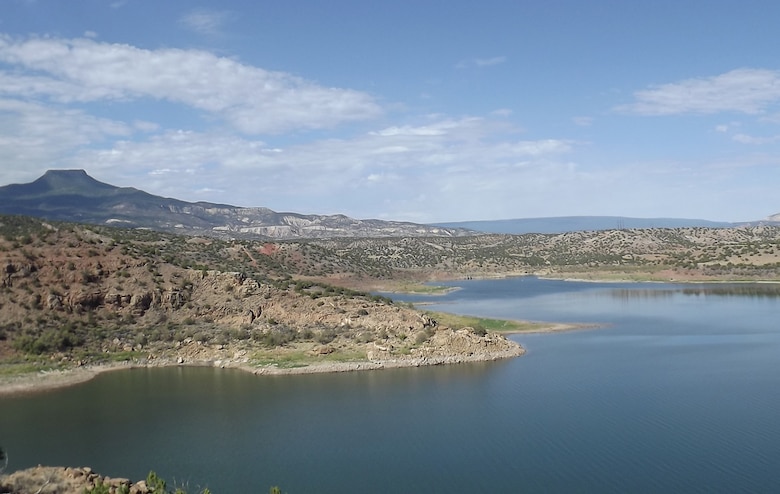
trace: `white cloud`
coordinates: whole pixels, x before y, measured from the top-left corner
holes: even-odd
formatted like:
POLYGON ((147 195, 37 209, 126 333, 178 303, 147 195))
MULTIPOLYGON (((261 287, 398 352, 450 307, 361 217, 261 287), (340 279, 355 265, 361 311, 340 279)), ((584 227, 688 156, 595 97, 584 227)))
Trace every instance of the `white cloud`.
MULTIPOLYGON (((714 219, 725 189, 739 198, 755 197, 771 206, 773 184, 780 180, 772 156, 740 155, 727 162, 677 162, 627 163, 619 167, 595 166, 578 162, 573 156, 579 144, 559 139, 524 140, 504 119, 474 118, 451 119, 441 115, 424 117, 423 122, 399 123, 397 132, 371 131, 348 139, 325 139, 282 147, 277 144, 225 133, 168 130, 155 134, 131 135, 133 128, 71 110, 60 110, 0 99, 0 158, 9 163, 22 163, 21 172, 5 171, 6 183, 31 181, 56 162, 58 168, 83 168, 98 179, 115 185, 132 186, 166 197, 320 214, 341 213, 360 218, 371 217, 421 222, 582 214, 606 214, 680 216, 675 202, 658 203, 658 197, 683 197, 698 209, 688 209, 685 215, 714 219), (760 184, 748 178, 758 166, 762 169, 760 184), (742 193, 734 187, 738 183, 751 191, 742 193), (443 132, 426 132, 419 129, 447 129, 443 132)), ((756 202, 736 200, 731 219, 750 219, 749 210, 757 208, 756 202)))
POLYGON ((451 127, 453 123, 441 123, 433 126, 422 126, 418 127, 406 126, 400 127, 394 126, 372 133, 373 135, 384 136, 434 136, 445 135, 447 132, 447 127, 451 127))
POLYGON ((172 174, 179 173, 179 172, 173 169, 169 168, 165 168, 161 169, 155 169, 148 172, 150 176, 159 176, 172 174))
MULTIPOLYGON (((588 165, 573 156, 580 143, 564 139, 527 138, 512 122, 510 109, 500 108, 485 116, 412 115, 409 109, 387 107, 387 114, 406 115, 405 120, 386 120, 339 135, 323 132, 310 142, 293 133, 287 139, 266 135, 306 129, 324 129, 348 122, 371 119, 384 112, 372 95, 347 89, 331 88, 281 72, 272 72, 202 50, 161 49, 149 50, 121 44, 102 43, 94 39, 14 38, 0 35, 0 162, 9 163, 3 172, 5 183, 30 181, 49 168, 83 168, 100 180, 169 197, 313 213, 342 213, 357 217, 429 221, 583 214, 676 215, 672 201, 664 213, 657 197, 681 197, 705 212, 718 208, 724 192, 745 182, 755 190, 739 198, 772 197, 771 186, 780 179, 771 154, 760 154, 768 161, 755 164, 756 150, 723 163, 668 162, 588 165), (162 115, 174 105, 196 110, 185 115, 199 120, 179 129, 162 115), (746 170, 762 166, 762 182, 751 183, 746 170), (133 110, 136 106, 161 112, 145 114, 133 110), (125 118, 125 122, 95 116, 99 114, 125 118), (208 125, 216 120, 230 125, 208 125)), ((621 109, 638 114, 712 113, 720 111, 760 114, 764 122, 778 121, 780 72, 743 69, 712 78, 683 81, 638 92, 634 104, 621 109)), ((745 123, 721 117, 708 127, 741 144, 764 145, 780 142, 780 136, 757 137, 745 123)), ((505 62, 504 57, 467 61, 472 68, 505 62)), ((592 117, 574 116, 571 121, 580 126, 592 125, 592 117)))
POLYGON ((780 72, 771 70, 743 68, 735 70, 713 77, 689 79, 678 82, 655 86, 635 93, 636 102, 618 107, 618 111, 643 115, 706 114, 729 112, 756 114, 763 112, 780 101, 780 72))
POLYGON ((180 21, 185 27, 201 34, 212 35, 219 34, 228 20, 232 17, 232 13, 225 11, 218 11, 206 9, 196 9, 182 16, 180 21))
POLYGON ((498 56, 486 59, 475 59, 474 61, 475 65, 480 66, 488 66, 497 65, 503 63, 508 59, 504 56, 498 56))
POLYGON ((160 130, 160 125, 156 123, 140 120, 135 120, 133 123, 133 127, 138 130, 142 132, 154 132, 160 130))
POLYGON ((780 135, 769 136, 765 137, 756 137, 741 133, 739 133, 732 136, 732 139, 737 142, 744 144, 757 145, 769 144, 774 143, 780 141, 780 135))
POLYGON ((512 115, 513 111, 510 109, 504 108, 500 108, 502 109, 498 109, 491 112, 491 115, 501 117, 508 117, 512 115))
POLYGON ((572 117, 572 121, 575 125, 583 127, 587 127, 591 126, 593 122, 593 118, 592 117, 582 116, 574 116, 576 117, 572 117))
MULTIPOLYGON (((352 139, 326 139, 279 149, 264 142, 236 136, 186 131, 169 131, 139 142, 124 139, 104 149, 84 149, 65 163, 69 167, 98 171, 103 180, 122 185, 131 185, 156 194, 188 200, 197 200, 314 213, 339 212, 361 217, 381 217, 397 219, 412 219, 403 203, 416 200, 422 190, 437 203, 449 201, 448 196, 465 196, 478 189, 480 201, 490 203, 496 194, 500 196, 534 181, 551 170, 568 170, 558 160, 572 150, 572 144, 557 140, 517 140, 511 127, 482 118, 438 119, 428 122, 426 128, 446 128, 448 132, 418 132, 423 126, 398 126, 403 132, 375 132, 362 134, 352 139)), ((431 221, 448 215, 433 203, 423 209, 431 221)))
POLYGON ((766 123, 776 124, 780 123, 780 113, 773 113, 771 114, 765 114, 760 117, 758 121, 766 123))
POLYGON ((79 110, 54 108, 32 103, 0 98, 0 162, 13 165, 13 177, 26 176, 30 171, 43 166, 50 167, 62 162, 63 158, 72 154, 76 149, 99 145, 109 138, 124 137, 131 134, 132 129, 123 123, 88 115, 79 110))
POLYGON ((329 128, 344 122, 368 119, 378 116, 382 110, 370 95, 355 90, 325 87, 286 73, 269 71, 204 51, 172 49, 145 50, 128 45, 103 43, 88 39, 31 38, 23 40, 0 36, 0 62, 30 71, 27 75, 16 70, 0 72, 0 92, 18 97, 47 97, 62 103, 113 100, 125 101, 146 98, 170 101, 215 114, 246 134, 279 133, 295 129, 312 129, 329 128))
POLYGON ((489 66, 498 65, 507 62, 507 56, 495 56, 497 57, 485 58, 475 58, 463 60, 460 61, 454 66, 459 69, 463 69, 475 67, 485 67, 489 66))

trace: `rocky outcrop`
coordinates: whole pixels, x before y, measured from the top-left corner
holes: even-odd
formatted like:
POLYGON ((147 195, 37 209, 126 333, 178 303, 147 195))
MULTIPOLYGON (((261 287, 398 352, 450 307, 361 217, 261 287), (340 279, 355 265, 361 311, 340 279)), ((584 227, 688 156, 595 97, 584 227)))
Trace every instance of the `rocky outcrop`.
POLYGON ((7 261, 3 270, 3 280, 2 287, 12 287, 14 278, 27 278, 32 276, 38 269, 35 264, 27 262, 13 262, 7 261))
MULTIPOLYGON (((520 346, 508 340, 440 326, 433 318, 409 306, 393 304, 384 299, 310 281, 291 279, 262 281, 243 272, 185 268, 156 260, 134 257, 128 253, 150 252, 163 242, 178 243, 173 238, 152 242, 146 236, 136 244, 80 228, 65 232, 43 231, 40 237, 15 237, 24 248, 14 248, 7 236, 0 237, 0 266, 5 266, 6 302, 0 305, 0 355, 16 350, 67 366, 85 367, 94 362, 76 355, 80 349, 101 357, 116 353, 128 354, 131 365, 212 365, 253 368, 272 367, 282 358, 296 358, 295 366, 313 372, 408 365, 428 365, 500 358, 520 354, 520 346), (259 355, 254 362, 246 355, 259 355)), ((255 261, 255 257, 268 255, 264 246, 254 254, 247 246, 237 245, 218 253, 255 261)), ((293 259, 306 259, 288 245, 268 250, 293 259)), ((181 242, 179 249, 200 249, 200 243, 181 242)))
POLYGON ((132 494, 147 494, 151 492, 145 480, 134 482, 125 478, 115 478, 101 475, 92 471, 89 467, 74 468, 68 467, 58 467, 39 466, 18 471, 0 478, 0 493, 23 494, 81 494, 93 491, 97 485, 107 487, 109 493, 128 492, 132 494))
MULTIPOLYGON (((185 239, 145 232, 94 229, 78 226, 51 228, 33 220, 4 219, 7 223, 18 222, 17 229, 6 228, 0 236, 0 262, 5 286, 0 304, 0 357, 25 355, 69 369, 88 369, 114 357, 134 366, 189 365, 216 365, 222 367, 241 367, 256 372, 278 372, 295 366, 297 372, 322 372, 402 366, 431 365, 511 357, 523 352, 519 345, 502 337, 442 326, 433 318, 409 306, 321 282, 289 276, 286 262, 309 264, 325 250, 302 250, 299 244, 250 245, 203 239, 185 239), (207 259, 222 262, 236 271, 220 271, 195 262, 207 259), (263 266, 277 270, 273 276, 263 266)), ((304 221, 296 223, 301 228, 312 225, 304 221)))
POLYGON ((456 330, 444 327, 438 327, 430 336, 424 331, 416 332, 415 339, 419 340, 425 338, 425 343, 409 350, 407 354, 399 353, 396 344, 387 341, 373 342, 367 346, 366 353, 368 361, 380 363, 384 366, 414 366, 435 365, 495 360, 519 356, 524 353, 524 348, 500 335, 492 334, 479 335, 471 328, 464 328, 456 330))

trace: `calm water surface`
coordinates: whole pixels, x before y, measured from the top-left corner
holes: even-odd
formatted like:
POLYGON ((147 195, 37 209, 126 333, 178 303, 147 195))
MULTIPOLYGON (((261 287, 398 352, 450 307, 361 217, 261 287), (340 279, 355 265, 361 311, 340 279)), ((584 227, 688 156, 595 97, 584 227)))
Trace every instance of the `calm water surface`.
POLYGON ((434 299, 434 309, 491 317, 605 323, 604 328, 563 333, 512 336, 529 350, 525 357, 492 363, 326 375, 261 377, 235 371, 198 368, 140 369, 103 374, 87 384, 40 395, 3 399, 0 403, 0 442, 10 455, 12 469, 41 464, 88 465, 108 475, 141 478, 152 468, 168 479, 211 488, 216 493, 263 492, 278 484, 288 493, 388 492, 775 492, 780 484, 780 299, 769 285, 590 284, 520 278, 504 280, 458 282, 462 289, 434 299))

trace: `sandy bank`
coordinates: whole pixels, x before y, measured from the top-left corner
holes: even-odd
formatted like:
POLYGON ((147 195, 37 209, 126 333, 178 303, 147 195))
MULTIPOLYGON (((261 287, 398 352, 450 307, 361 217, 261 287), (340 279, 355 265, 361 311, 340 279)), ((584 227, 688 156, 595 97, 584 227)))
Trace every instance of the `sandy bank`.
POLYGON ((533 329, 512 331, 513 330, 501 331, 501 334, 531 334, 548 333, 563 332, 583 330, 604 328, 608 325, 598 323, 544 323, 545 325, 541 327, 533 329))
POLYGON ((101 373, 116 370, 128 369, 139 366, 129 363, 104 364, 79 367, 63 370, 45 371, 0 377, 0 396, 42 392, 76 385, 90 380, 101 373))

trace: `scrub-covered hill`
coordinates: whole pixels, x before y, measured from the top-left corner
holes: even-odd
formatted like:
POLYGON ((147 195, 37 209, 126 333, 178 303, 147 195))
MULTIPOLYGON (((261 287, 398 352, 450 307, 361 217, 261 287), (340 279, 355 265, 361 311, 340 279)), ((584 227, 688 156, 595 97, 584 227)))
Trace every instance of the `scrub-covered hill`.
POLYGON ((265 245, 246 245, 212 239, 187 237, 141 231, 44 222, 26 217, 1 217, 0 222, 0 266, 3 270, 0 305, 0 373, 7 375, 40 368, 86 367, 94 363, 152 365, 183 363, 240 366, 257 372, 339 370, 482 360, 518 355, 523 349, 502 336, 485 333, 481 328, 444 327, 422 312, 378 296, 291 277, 285 260, 263 252, 265 245))

